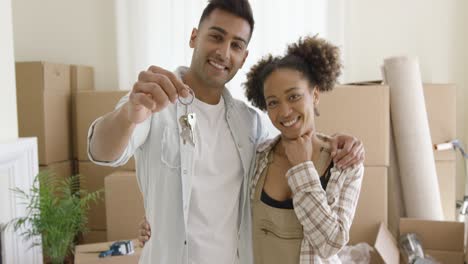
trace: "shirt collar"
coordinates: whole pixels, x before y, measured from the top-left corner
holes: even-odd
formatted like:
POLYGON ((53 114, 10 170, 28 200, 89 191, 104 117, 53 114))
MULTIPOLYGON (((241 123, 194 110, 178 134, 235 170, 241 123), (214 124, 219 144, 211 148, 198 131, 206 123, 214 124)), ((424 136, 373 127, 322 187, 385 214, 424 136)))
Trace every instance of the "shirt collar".
POLYGON ((270 152, 273 147, 278 143, 281 137, 281 135, 277 135, 277 136, 262 143, 257 147, 257 153, 259 153, 266 152, 266 153, 270 152))

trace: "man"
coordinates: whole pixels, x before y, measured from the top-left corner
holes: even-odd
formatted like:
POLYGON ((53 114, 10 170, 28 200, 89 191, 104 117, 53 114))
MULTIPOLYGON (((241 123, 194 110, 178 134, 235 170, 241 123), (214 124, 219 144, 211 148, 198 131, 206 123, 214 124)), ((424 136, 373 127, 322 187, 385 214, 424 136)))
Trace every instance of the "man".
MULTIPOLYGON (((91 125, 89 135, 89 155, 91 160, 98 164, 116 166, 124 165, 134 154, 137 166, 137 178, 144 201, 146 217, 152 230, 152 237, 145 246, 139 263, 252 263, 248 183, 256 146, 267 136, 257 113, 243 103, 232 98, 225 86, 243 65, 248 54, 247 48, 254 26, 251 9, 247 0, 211 0, 201 16, 198 29, 193 29, 190 39, 190 47, 194 49, 190 68, 181 67, 174 73, 152 65, 147 71, 141 72, 130 94, 120 100, 116 110, 98 119, 91 125), (193 127, 193 143, 180 136, 182 129, 181 116, 194 112, 196 116, 196 123, 193 127), (190 88, 196 97, 191 105, 186 106, 178 100, 178 95, 191 101, 190 88)), ((352 153, 343 158, 344 154, 335 156, 343 166, 363 161, 362 143, 350 137, 340 136, 333 139, 332 144, 344 146, 342 153, 352 153)))

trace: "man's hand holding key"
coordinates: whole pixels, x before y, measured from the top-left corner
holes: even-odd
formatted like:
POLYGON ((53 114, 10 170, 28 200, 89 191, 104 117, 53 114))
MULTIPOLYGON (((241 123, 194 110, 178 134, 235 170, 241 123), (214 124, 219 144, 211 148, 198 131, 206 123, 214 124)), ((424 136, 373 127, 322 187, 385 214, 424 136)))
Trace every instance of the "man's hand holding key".
POLYGON ((128 120, 133 123, 136 124, 140 123, 147 119, 152 113, 159 112, 171 103, 175 103, 179 95, 185 98, 185 97, 189 96, 189 87, 186 85, 171 72, 156 66, 150 66, 147 70, 139 73, 138 80, 134 85, 129 99, 128 110, 128 120))

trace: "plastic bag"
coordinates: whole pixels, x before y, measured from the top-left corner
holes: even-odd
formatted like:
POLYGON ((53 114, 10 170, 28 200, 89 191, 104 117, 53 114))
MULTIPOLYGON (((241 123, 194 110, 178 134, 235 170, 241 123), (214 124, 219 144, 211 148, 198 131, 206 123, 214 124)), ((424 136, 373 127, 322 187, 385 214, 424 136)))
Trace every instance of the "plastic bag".
POLYGON ((370 264, 371 258, 370 252, 374 250, 371 246, 366 243, 360 243, 353 246, 345 246, 338 254, 339 257, 342 263, 351 264, 370 264))

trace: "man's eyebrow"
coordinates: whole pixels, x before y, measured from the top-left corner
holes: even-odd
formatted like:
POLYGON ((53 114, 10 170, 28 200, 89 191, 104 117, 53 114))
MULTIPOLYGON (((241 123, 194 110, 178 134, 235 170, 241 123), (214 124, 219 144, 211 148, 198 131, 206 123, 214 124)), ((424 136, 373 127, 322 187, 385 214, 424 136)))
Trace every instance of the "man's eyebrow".
MULTIPOLYGON (((223 35, 227 35, 228 33, 227 31, 220 27, 216 26, 213 26, 208 29, 213 30, 214 30, 219 32, 223 34, 223 35)), ((244 39, 238 36, 234 36, 234 39, 244 42, 247 46, 248 43, 247 40, 244 39)))

